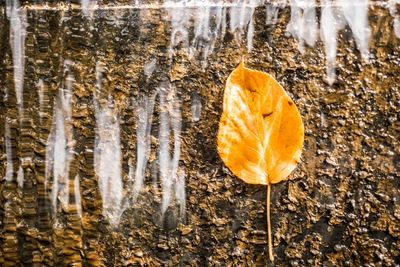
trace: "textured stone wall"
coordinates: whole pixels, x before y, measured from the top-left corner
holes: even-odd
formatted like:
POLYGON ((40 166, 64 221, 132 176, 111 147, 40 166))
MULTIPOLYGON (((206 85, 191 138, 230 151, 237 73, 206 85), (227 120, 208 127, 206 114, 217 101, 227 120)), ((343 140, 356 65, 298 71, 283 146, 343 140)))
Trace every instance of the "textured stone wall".
MULTIPOLYGON (((12 28, 3 3, 0 10, 0 152, 0 266, 272 266, 267 257, 266 208, 266 187, 243 184, 224 167, 216 152, 216 136, 226 78, 243 57, 249 67, 271 73, 289 93, 302 113, 306 131, 302 161, 289 180, 273 186, 271 209, 275 266, 395 266, 400 263, 400 120, 400 40, 392 33, 393 18, 382 5, 371 5, 369 11, 371 60, 367 65, 362 59, 348 27, 341 31, 338 46, 336 81, 330 86, 326 79, 324 46, 320 41, 300 54, 297 42, 286 31, 290 15, 290 6, 280 9, 276 25, 266 25, 265 6, 255 8, 253 49, 248 53, 245 32, 241 38, 229 32, 215 42, 214 49, 204 64, 197 52, 191 60, 180 42, 171 53, 170 47, 171 25, 168 21, 169 11, 160 8, 140 9, 98 10, 85 18, 80 9, 42 10, 26 9, 27 26, 26 31, 22 97, 18 97, 15 66, 10 38, 12 28), (94 168, 98 123, 97 110, 103 110, 120 130, 120 159, 111 152, 106 168, 114 168, 116 161, 121 163, 122 194, 121 215, 117 224, 110 223, 99 186, 99 175, 94 168), (185 181, 185 202, 173 194, 165 214, 161 213, 163 188, 158 171, 160 164, 160 122, 164 113, 162 101, 177 107, 181 112, 179 176, 185 181), (144 182, 137 199, 132 199, 133 188, 129 173, 136 167, 138 114, 145 112, 140 107, 141 100, 153 101, 153 95, 155 104, 149 140, 150 146, 144 182), (49 142, 58 118, 55 114, 61 114, 69 161, 67 177, 58 177, 59 194, 54 195, 54 171, 48 172, 49 142), (200 120, 192 119, 192 104, 200 100, 202 105, 200 120), (68 102, 72 108, 68 116, 68 102)), ((175 141, 171 134, 171 149, 175 141)), ((190 29, 189 39, 195 34, 190 29)), ((202 40, 198 46, 209 42, 202 40)))

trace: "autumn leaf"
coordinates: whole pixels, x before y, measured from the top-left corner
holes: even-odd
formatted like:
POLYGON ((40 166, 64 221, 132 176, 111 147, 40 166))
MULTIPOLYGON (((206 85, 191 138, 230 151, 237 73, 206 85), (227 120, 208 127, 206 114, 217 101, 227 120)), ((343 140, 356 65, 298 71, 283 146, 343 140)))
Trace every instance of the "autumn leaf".
POLYGON ((270 220, 270 197, 271 185, 286 179, 299 163, 304 139, 304 126, 299 112, 293 101, 279 84, 269 74, 244 67, 244 63, 243 62, 232 72, 228 78, 225 89, 223 103, 223 112, 219 123, 218 142, 218 153, 225 164, 235 175, 246 183, 267 185, 267 211, 269 258, 273 262, 272 244, 270 220))

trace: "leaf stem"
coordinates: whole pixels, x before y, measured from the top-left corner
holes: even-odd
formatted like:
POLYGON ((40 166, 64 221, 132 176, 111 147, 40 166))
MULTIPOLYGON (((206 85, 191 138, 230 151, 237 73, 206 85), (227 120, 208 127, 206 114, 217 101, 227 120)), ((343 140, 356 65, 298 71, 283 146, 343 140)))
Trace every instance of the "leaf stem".
POLYGON ((269 258, 272 263, 274 260, 274 258, 272 248, 272 237, 271 230, 270 211, 270 199, 271 189, 271 185, 272 184, 268 183, 267 188, 267 204, 266 202, 267 208, 267 216, 268 234, 268 248, 269 258))

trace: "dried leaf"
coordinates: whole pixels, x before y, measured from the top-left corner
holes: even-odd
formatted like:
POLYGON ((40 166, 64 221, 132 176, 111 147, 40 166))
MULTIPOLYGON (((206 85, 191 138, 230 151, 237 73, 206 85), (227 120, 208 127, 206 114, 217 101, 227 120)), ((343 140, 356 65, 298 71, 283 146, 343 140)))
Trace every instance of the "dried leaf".
POLYGON ((243 61, 230 75, 226 84, 223 103, 223 112, 220 120, 218 136, 218 152, 225 165, 238 177, 249 184, 262 184, 268 186, 267 197, 267 215, 269 235, 269 249, 270 259, 273 261, 269 213, 270 191, 271 185, 286 179, 295 168, 300 159, 304 138, 304 126, 299 112, 295 104, 280 85, 271 76, 266 73, 245 68, 243 61))
POLYGON ((302 121, 297 107, 279 84, 269 74, 245 68, 242 62, 230 75, 226 83, 223 105, 223 113, 219 124, 218 143, 218 153, 228 168, 238 177, 247 183, 267 185, 277 183, 287 178, 299 162, 304 138, 304 130, 302 121))

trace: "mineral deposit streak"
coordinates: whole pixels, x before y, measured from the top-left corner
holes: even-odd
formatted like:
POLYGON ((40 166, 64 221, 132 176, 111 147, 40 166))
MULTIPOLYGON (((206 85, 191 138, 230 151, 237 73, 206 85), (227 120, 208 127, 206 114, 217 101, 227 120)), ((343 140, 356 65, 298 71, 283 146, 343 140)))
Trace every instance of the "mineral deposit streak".
POLYGON ((103 215, 109 219, 110 224, 114 226, 118 225, 122 211, 123 187, 121 171, 121 159, 120 136, 120 121, 118 112, 114 105, 114 101, 111 95, 108 95, 108 99, 101 99, 98 95, 102 90, 101 82, 103 69, 101 63, 97 63, 96 68, 96 73, 97 87, 94 98, 96 125, 96 131, 94 153, 94 166, 98 179, 100 192, 102 199, 103 211, 103 215))
POLYGON ((7 0, 6 5, 7 10, 7 14, 10 20, 10 42, 12 53, 14 75, 14 79, 17 102, 19 109, 20 115, 23 108, 23 96, 24 78, 25 56, 25 44, 27 21, 27 14, 26 9, 22 9, 20 6, 19 0, 7 0))

